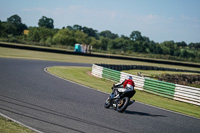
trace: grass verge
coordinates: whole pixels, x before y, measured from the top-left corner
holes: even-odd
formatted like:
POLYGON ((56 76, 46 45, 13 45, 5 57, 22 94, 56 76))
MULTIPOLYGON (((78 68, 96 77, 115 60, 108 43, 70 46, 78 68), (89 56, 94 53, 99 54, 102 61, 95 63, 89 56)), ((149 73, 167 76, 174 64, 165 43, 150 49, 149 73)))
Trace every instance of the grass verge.
POLYGON ((35 133, 35 132, 31 130, 16 123, 1 116, 0 117, 0 133, 35 133))
MULTIPOLYGON (((48 70, 51 73, 57 76, 73 81, 77 83, 82 84, 101 91, 109 93, 111 92, 111 87, 114 82, 103 79, 98 78, 91 75, 90 74, 91 68, 85 67, 49 67, 48 70)), ((151 105, 166 109, 171 110, 177 112, 195 117, 200 118, 200 107, 195 105, 190 104, 177 101, 162 97, 144 92, 142 91, 136 90, 137 92, 134 98, 137 101, 151 105)))

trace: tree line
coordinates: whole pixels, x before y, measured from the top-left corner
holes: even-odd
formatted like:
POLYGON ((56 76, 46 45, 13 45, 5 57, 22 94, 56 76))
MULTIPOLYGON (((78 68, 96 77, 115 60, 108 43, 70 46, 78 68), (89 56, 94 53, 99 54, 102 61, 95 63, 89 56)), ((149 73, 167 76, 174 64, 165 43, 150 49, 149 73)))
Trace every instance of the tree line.
POLYGON ((68 26, 61 28, 63 29, 58 29, 54 28, 54 23, 53 19, 43 16, 39 19, 38 23, 38 27, 27 27, 27 25, 23 23, 21 18, 17 15, 13 15, 6 20, 8 21, 0 21, 0 39, 4 41, 14 42, 21 43, 29 44, 42 45, 52 47, 60 46, 67 47, 73 47, 77 43, 91 45, 94 51, 114 53, 131 55, 140 54, 148 56, 146 57, 161 58, 170 59, 191 61, 196 62, 200 62, 200 43, 192 43, 188 44, 183 41, 182 42, 166 41, 159 43, 153 41, 148 38, 150 37, 143 36, 140 31, 132 31, 130 36, 120 35, 113 33, 109 30, 102 31, 100 32, 92 28, 87 27, 76 24, 72 26, 68 26), (23 32, 27 30, 27 33, 23 32))

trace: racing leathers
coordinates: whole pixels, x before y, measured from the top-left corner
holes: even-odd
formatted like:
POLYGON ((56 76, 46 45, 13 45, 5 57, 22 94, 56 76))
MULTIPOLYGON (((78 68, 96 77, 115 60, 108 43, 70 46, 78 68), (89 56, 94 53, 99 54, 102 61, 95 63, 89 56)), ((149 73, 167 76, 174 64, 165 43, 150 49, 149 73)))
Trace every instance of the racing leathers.
POLYGON ((134 91, 135 92, 134 88, 135 86, 134 81, 133 83, 132 77, 128 79, 125 79, 123 82, 112 85, 114 86, 113 93, 115 93, 115 98, 121 97, 119 95, 119 92, 121 92, 134 91), (123 85, 123 87, 119 87, 122 85, 123 85))

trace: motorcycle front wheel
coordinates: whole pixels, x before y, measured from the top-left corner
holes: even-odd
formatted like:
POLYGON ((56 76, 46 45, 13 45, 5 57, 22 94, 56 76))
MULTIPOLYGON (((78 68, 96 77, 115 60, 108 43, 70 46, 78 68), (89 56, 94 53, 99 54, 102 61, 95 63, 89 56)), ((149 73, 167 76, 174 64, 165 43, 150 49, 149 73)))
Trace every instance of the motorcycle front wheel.
POLYGON ((130 100, 131 99, 127 97, 123 97, 125 98, 120 99, 117 104, 117 108, 116 108, 118 112, 121 112, 122 114, 123 110, 124 112, 127 107, 128 107, 130 100))
POLYGON ((105 108, 109 108, 111 104, 110 102, 110 98, 109 96, 105 102, 104 106, 105 108))

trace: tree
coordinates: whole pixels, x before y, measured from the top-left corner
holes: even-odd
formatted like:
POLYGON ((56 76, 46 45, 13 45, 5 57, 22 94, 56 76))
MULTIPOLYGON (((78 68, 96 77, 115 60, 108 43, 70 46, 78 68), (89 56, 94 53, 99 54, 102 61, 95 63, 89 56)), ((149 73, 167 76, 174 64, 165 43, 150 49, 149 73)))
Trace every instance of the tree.
POLYGON ((87 38, 87 34, 84 33, 84 32, 77 30, 76 32, 75 30, 74 37, 76 38, 76 42, 80 43, 84 43, 82 44, 86 43, 87 38))
POLYGON ((189 53, 186 49, 182 49, 184 50, 181 50, 180 57, 187 58, 188 58, 189 54, 189 53))
POLYGON ((6 23, 4 21, 3 23, 0 19, 0 37, 6 37, 5 28, 4 24, 6 23))
POLYGON ((200 43, 190 43, 189 46, 190 49, 199 49, 200 47, 200 43))
POLYGON ((3 34, 4 29, 1 21, 0 19, 0 21, 0 38, 3 34))
POLYGON ((179 50, 178 46, 175 42, 174 44, 174 41, 166 41, 162 43, 164 44, 163 45, 167 47, 169 50, 169 54, 173 56, 175 51, 179 50))
POLYGON ((118 36, 119 35, 115 34, 108 30, 104 31, 103 30, 100 34, 100 36, 102 36, 106 38, 113 39, 117 38, 118 36))
POLYGON ((100 48, 102 50, 107 50, 108 46, 110 40, 107 38, 101 37, 100 40, 101 45, 100 48))
POLYGON ((13 25, 18 25, 22 24, 21 19, 18 15, 12 15, 11 17, 7 18, 7 22, 10 23, 15 24, 13 25))
POLYGON ((98 38, 96 33, 98 32, 98 31, 91 28, 85 27, 84 28, 83 26, 82 31, 88 35, 88 36, 93 37, 97 39, 98 38))
POLYGON ((17 15, 12 15, 11 17, 7 18, 6 30, 9 31, 6 33, 16 35, 21 35, 26 28, 27 30, 27 26, 24 24, 22 22, 21 18, 17 15))
POLYGON ((126 40, 130 40, 130 38, 124 35, 121 35, 121 39, 122 38, 126 40))
POLYGON ((29 41, 36 42, 45 43, 47 40, 47 38, 49 43, 50 41, 48 40, 51 40, 56 32, 56 30, 50 29, 43 27, 30 27, 29 30, 28 39, 29 41))
POLYGON ((144 36, 142 37, 145 42, 150 42, 150 39, 148 37, 144 36))
POLYGON ((39 29, 36 27, 30 27, 29 29, 28 40, 34 42, 40 42, 41 39, 39 29))
POLYGON ((38 23, 39 27, 47 27, 45 28, 53 29, 54 27, 54 22, 52 18, 48 18, 44 16, 42 16, 41 20, 40 18, 38 23))
POLYGON ((137 31, 133 31, 130 35, 131 40, 136 41, 143 41, 143 36, 142 38, 141 32, 137 31))
POLYGON ((100 42, 100 40, 98 40, 93 37, 89 37, 87 40, 87 44, 93 47, 94 48, 99 49, 101 45, 100 42))
POLYGON ((3 22, 2 25, 4 30, 6 34, 6 36, 9 35, 15 35, 13 36, 18 35, 17 32, 18 34, 17 29, 17 28, 14 24, 6 22, 3 22))
POLYGON ((188 45, 183 41, 181 42, 177 42, 175 43, 179 46, 177 47, 186 47, 188 45))
POLYGON ((74 30, 80 30, 81 31, 82 30, 82 26, 75 24, 73 27, 74 30))
POLYGON ((153 53, 158 54, 163 54, 163 50, 161 44, 156 44, 155 48, 154 49, 153 53))
POLYGON ((73 36, 73 31, 72 31, 68 29, 64 29, 60 30, 54 35, 53 40, 54 45, 55 44, 68 45, 69 47, 69 45, 73 46, 76 42, 76 40, 73 36))
POLYGON ((70 26, 65 27, 70 30, 73 30, 73 28, 74 27, 70 26))

